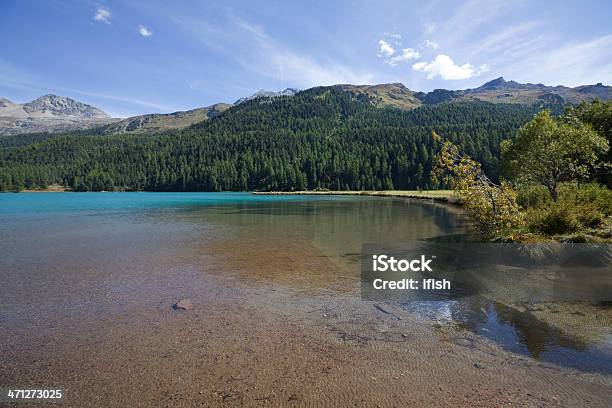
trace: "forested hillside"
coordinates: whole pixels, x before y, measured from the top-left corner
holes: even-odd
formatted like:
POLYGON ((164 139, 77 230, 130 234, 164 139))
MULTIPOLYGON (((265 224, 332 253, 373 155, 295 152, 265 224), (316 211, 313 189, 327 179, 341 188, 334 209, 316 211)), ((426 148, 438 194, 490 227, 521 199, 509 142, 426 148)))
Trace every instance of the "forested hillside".
POLYGON ((409 111, 380 107, 370 103, 367 96, 343 91, 341 87, 321 87, 309 89, 292 96, 252 100, 235 106, 217 117, 182 130, 152 135, 96 135, 96 131, 58 137, 15 148, 5 147, 0 150, 0 190, 44 187, 55 182, 80 191, 119 190, 192 191, 245 190, 353 189, 399 189, 434 188, 430 180, 434 147, 430 132, 434 130, 458 144, 468 155, 479 160, 490 178, 497 179, 500 141, 509 137, 544 105, 495 104, 478 101, 425 105, 409 111))

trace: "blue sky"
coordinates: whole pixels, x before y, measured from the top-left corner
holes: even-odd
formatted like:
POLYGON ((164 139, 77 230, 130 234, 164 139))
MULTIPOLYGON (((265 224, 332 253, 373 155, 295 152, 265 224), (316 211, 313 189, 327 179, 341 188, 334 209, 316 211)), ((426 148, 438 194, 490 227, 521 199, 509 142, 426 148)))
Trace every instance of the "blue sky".
POLYGON ((608 1, 507 1, 487 0, 459 1, 211 1, 148 1, 3 0, 0 5, 0 95, 16 102, 26 102, 46 93, 56 93, 98 106, 114 116, 182 110, 223 102, 232 102, 259 89, 278 90, 288 87, 304 88, 339 83, 375 83, 402 82, 411 89, 426 91, 436 88, 459 89, 474 87, 499 76, 518 81, 572 86, 601 82, 612 85, 612 4, 608 1))

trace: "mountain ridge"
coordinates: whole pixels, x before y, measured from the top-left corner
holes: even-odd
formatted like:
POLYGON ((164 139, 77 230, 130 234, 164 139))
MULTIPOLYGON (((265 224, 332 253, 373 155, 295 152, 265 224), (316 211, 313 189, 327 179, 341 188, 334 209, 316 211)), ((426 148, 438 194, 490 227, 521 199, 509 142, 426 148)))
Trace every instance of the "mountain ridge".
POLYGON ((435 89, 429 92, 413 91, 399 83, 372 85, 338 85, 348 91, 358 94, 365 94, 371 97, 375 104, 403 109, 410 109, 418 107, 424 104, 436 104, 446 102, 473 100, 479 100, 494 103, 547 104, 577 104, 581 102, 588 102, 595 99, 608 100, 612 99, 612 86, 607 86, 600 83, 592 85, 583 85, 573 88, 560 85, 556 86, 548 86, 543 84, 521 83, 512 80, 507 81, 501 76, 478 87, 461 90, 435 89))
POLYGON ((167 114, 154 113, 129 117, 107 125, 102 128, 102 134, 108 134, 129 133, 140 134, 150 132, 158 132, 176 129, 184 128, 196 123, 207 120, 219 115, 232 106, 231 104, 221 103, 199 108, 184 111, 179 111, 167 114))
MULTIPOLYGON (((28 103, 18 104, 4 98, 0 98, 0 136, 47 132, 52 133, 100 128, 98 134, 134 133, 138 134, 151 133, 184 128, 217 116, 232 107, 254 100, 270 100, 283 96, 291 97, 302 91, 295 88, 287 88, 279 92, 260 90, 249 96, 239 99, 233 104, 221 103, 189 110, 170 113, 155 113, 133 116, 125 119, 112 118, 99 108, 65 97, 49 94, 44 95, 28 103)), ((461 90, 435 89, 429 92, 414 91, 399 83, 364 85, 345 84, 331 85, 360 98, 365 98, 377 106, 409 110, 425 105, 433 105, 442 103, 479 100, 494 103, 508 103, 550 105, 576 104, 596 99, 605 100, 612 100, 612 87, 600 83, 573 87, 561 86, 549 86, 542 84, 522 83, 498 77, 478 87, 461 90)))
POLYGON ((298 93, 293 96, 253 100, 234 106, 218 116, 183 129, 153 134, 127 136, 122 134, 100 137, 98 131, 87 131, 0 149, 0 190, 14 190, 59 184, 76 191, 228 191, 330 189, 374 190, 432 188, 430 173, 435 152, 431 129, 447 135, 471 156, 483 163, 483 168, 494 181, 498 170, 499 143, 509 137, 539 110, 539 106, 514 104, 495 104, 478 101, 422 106, 416 109, 380 109, 366 97, 357 97, 339 87, 315 87, 298 93))

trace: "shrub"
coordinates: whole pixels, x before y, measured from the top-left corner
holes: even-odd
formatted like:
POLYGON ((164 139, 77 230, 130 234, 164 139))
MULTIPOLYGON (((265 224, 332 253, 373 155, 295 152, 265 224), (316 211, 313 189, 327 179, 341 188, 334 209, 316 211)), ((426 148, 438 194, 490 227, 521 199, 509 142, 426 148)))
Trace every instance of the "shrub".
POLYGON ((576 217, 582 226, 590 228, 594 228, 599 226, 603 222, 605 215, 599 210, 598 206, 594 203, 586 203, 581 205, 577 205, 574 210, 576 217))
POLYGON ((536 208, 529 210, 527 215, 528 225, 528 229, 532 232, 543 233, 549 235, 554 235, 572 233, 578 231, 580 227, 580 223, 575 213, 565 206, 555 205, 549 205, 545 207, 536 208))
POLYGON ((578 190, 577 185, 571 184, 564 185, 560 188, 561 196, 564 201, 574 199, 574 202, 578 204, 590 204, 605 216, 612 215, 612 190, 611 190, 604 186, 596 183, 583 184, 578 190))
POLYGON ((544 186, 538 185, 528 184, 530 185, 520 185, 517 189, 518 196, 517 197, 517 203, 523 208, 531 208, 540 207, 552 201, 550 195, 548 191, 544 186))
POLYGON ((559 188, 559 197, 557 202, 553 202, 548 195, 545 187, 534 185, 524 185, 519 187, 517 200, 521 207, 527 211, 528 230, 538 233, 551 234, 562 234, 574 232, 583 228, 592 228, 599 227, 607 216, 612 215, 612 191, 603 186, 596 183, 583 184, 579 187, 574 183, 564 183, 559 188))

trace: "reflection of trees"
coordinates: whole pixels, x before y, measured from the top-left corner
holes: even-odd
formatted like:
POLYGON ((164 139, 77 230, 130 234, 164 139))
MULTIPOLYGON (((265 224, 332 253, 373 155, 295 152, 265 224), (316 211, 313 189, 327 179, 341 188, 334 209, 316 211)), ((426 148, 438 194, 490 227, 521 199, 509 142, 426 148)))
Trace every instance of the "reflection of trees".
POLYGON ((422 209, 424 215, 431 217, 435 225, 439 227, 443 231, 449 231, 464 230, 467 223, 463 213, 458 208, 441 204, 433 203, 429 205, 424 205, 422 209))
POLYGON ((511 327, 518 341, 525 346, 530 356, 538 359, 542 353, 556 347, 565 347, 580 352, 586 351, 588 343, 568 335, 556 328, 540 320, 528 312, 523 312, 511 307, 479 296, 462 298, 462 305, 454 309, 452 313, 455 320, 461 322, 461 326, 479 334, 485 327, 489 330, 488 334, 494 336, 499 333, 499 325, 506 325, 511 327), (493 327, 487 325, 493 319, 493 327))
POLYGON ((522 312, 516 309, 504 305, 500 303, 494 302, 493 307, 496 313, 498 322, 512 326, 520 342, 525 345, 531 356, 535 358, 539 358, 540 354, 546 351, 552 346, 559 346, 568 348, 582 352, 586 350, 587 346, 585 342, 569 336, 558 329, 538 319, 529 312, 522 312))
POLYGON ((473 332, 477 333, 479 329, 487 324, 488 316, 484 312, 488 312, 488 308, 490 304, 490 300, 478 296, 464 297, 462 300, 465 309, 459 308, 453 312, 453 318, 457 321, 461 322, 461 325, 473 332))

